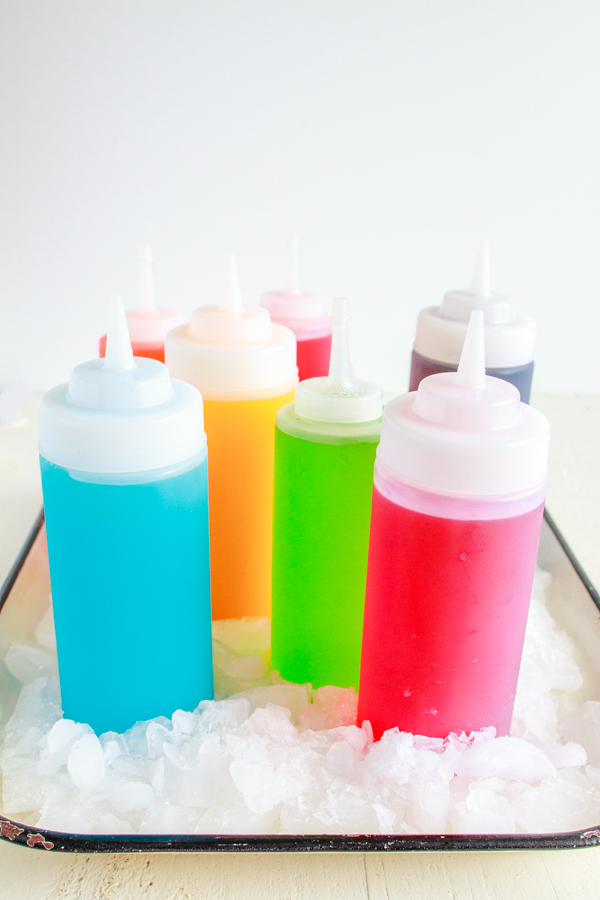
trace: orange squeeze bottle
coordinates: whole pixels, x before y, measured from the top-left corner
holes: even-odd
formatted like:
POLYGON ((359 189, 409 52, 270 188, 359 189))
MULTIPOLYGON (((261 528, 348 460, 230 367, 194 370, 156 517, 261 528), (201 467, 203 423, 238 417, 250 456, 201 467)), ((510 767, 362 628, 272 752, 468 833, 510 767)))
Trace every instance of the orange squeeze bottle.
POLYGON ((272 520, 275 419, 278 408, 293 401, 297 377, 295 336, 287 327, 272 323, 268 311, 263 307, 242 305, 235 262, 232 256, 228 283, 218 305, 200 307, 193 312, 190 323, 174 329, 167 337, 165 347, 166 363, 172 375, 194 385, 202 394, 210 458, 209 473, 210 545, 213 619, 239 618, 246 616, 270 616, 271 594, 272 520))

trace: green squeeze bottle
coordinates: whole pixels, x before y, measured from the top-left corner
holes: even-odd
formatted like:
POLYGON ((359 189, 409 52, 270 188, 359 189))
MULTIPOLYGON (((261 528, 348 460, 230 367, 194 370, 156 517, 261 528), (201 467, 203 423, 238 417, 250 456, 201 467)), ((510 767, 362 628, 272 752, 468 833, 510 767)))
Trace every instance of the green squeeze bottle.
POLYGON ((380 435, 383 391, 375 384, 354 378, 348 350, 348 302, 340 298, 333 303, 333 334, 329 376, 306 379, 297 385, 295 402, 281 407, 276 416, 272 590, 272 662, 284 679, 298 683, 358 688, 374 462, 380 435))

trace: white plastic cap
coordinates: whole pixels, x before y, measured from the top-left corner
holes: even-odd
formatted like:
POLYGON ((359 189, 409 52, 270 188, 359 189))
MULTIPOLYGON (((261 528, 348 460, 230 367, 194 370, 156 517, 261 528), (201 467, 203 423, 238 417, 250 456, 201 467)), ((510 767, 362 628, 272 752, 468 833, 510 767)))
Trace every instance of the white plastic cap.
POLYGON ((372 382, 355 379, 349 353, 348 333, 349 305, 347 299, 336 299, 333 304, 332 312, 333 330, 329 374, 327 377, 318 377, 307 379, 299 383, 296 388, 295 409, 298 416, 314 421, 336 423, 356 423, 377 420, 382 414, 382 389, 372 382))
POLYGON ((138 308, 126 311, 127 322, 131 341, 135 344, 162 344, 168 332, 181 323, 182 316, 174 310, 156 307, 154 298, 153 277, 153 267, 150 247, 142 246, 139 252, 140 276, 140 302, 138 308))
POLYGON ((156 360, 133 356, 123 306, 119 298, 111 303, 105 358, 89 361, 75 367, 68 383, 51 389, 42 398, 40 404, 40 454, 51 462, 64 468, 93 473, 121 473, 146 471, 178 464, 198 455, 206 445, 201 394, 191 385, 171 380, 167 367, 156 360))
POLYGON ((460 358, 470 316, 473 310, 483 311, 485 324, 485 350, 488 369, 510 368, 530 363, 534 358, 535 335, 535 324, 531 318, 517 313, 510 302, 503 296, 492 292, 490 286, 489 244, 485 241, 479 252, 470 289, 451 291, 445 294, 441 306, 424 308, 418 315, 414 350, 422 356, 446 365, 456 365, 460 358))
POLYGON ((376 459, 392 476, 405 483, 425 490, 476 497, 507 495, 535 489, 544 483, 547 476, 547 459, 550 429, 548 421, 541 413, 520 401, 518 389, 506 381, 485 375, 484 312, 476 309, 471 314, 463 351, 457 372, 432 375, 422 380, 417 391, 396 398, 386 405, 383 417, 381 439, 376 459))
POLYGON ((165 359, 171 374, 195 385, 200 391, 237 392, 265 390, 293 382, 297 377, 295 336, 286 328, 272 323, 267 308, 242 305, 235 260, 232 255, 227 282, 219 304, 197 308, 193 313, 190 324, 174 329, 167 337, 165 344, 165 359))
POLYGON ((261 297, 261 305, 269 311, 272 321, 290 328, 299 340, 326 336, 331 333, 331 320, 324 310, 322 302, 316 295, 299 290, 298 269, 298 256, 299 242, 297 233, 293 232, 288 239, 287 282, 285 289, 264 293, 261 297))

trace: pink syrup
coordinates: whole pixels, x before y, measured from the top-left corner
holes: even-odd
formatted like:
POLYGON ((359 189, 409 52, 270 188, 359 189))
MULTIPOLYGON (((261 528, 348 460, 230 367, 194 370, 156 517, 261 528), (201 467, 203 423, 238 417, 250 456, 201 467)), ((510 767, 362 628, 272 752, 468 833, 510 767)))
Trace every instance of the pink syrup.
POLYGON ((436 737, 494 726, 499 736, 509 733, 543 512, 543 503, 528 512, 501 519, 453 519, 416 512, 392 502, 374 486, 358 708, 359 723, 368 718, 378 739, 387 729, 397 727, 402 731, 436 737))

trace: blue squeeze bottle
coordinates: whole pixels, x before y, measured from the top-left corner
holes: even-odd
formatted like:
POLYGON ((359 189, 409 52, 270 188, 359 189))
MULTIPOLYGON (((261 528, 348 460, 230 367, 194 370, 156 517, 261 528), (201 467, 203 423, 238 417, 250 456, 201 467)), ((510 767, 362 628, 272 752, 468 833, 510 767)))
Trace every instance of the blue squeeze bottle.
POLYGON ((67 383, 47 391, 40 403, 40 458, 63 710, 65 717, 90 724, 97 734, 109 731, 122 732, 140 721, 196 707, 201 700, 213 698, 208 519, 207 451, 201 394, 191 385, 170 378, 166 365, 156 360, 133 356, 122 302, 113 301, 105 357, 77 365, 67 383))
POLYGON ((521 401, 529 404, 534 365, 535 323, 530 317, 517 312, 505 297, 491 291, 489 269, 489 248, 486 241, 480 249, 470 289, 450 291, 446 293, 440 306, 423 308, 418 315, 416 333, 411 360, 409 391, 416 391, 421 381, 430 375, 457 370, 472 310, 481 310, 484 314, 486 374, 508 381, 519 390, 521 401))

